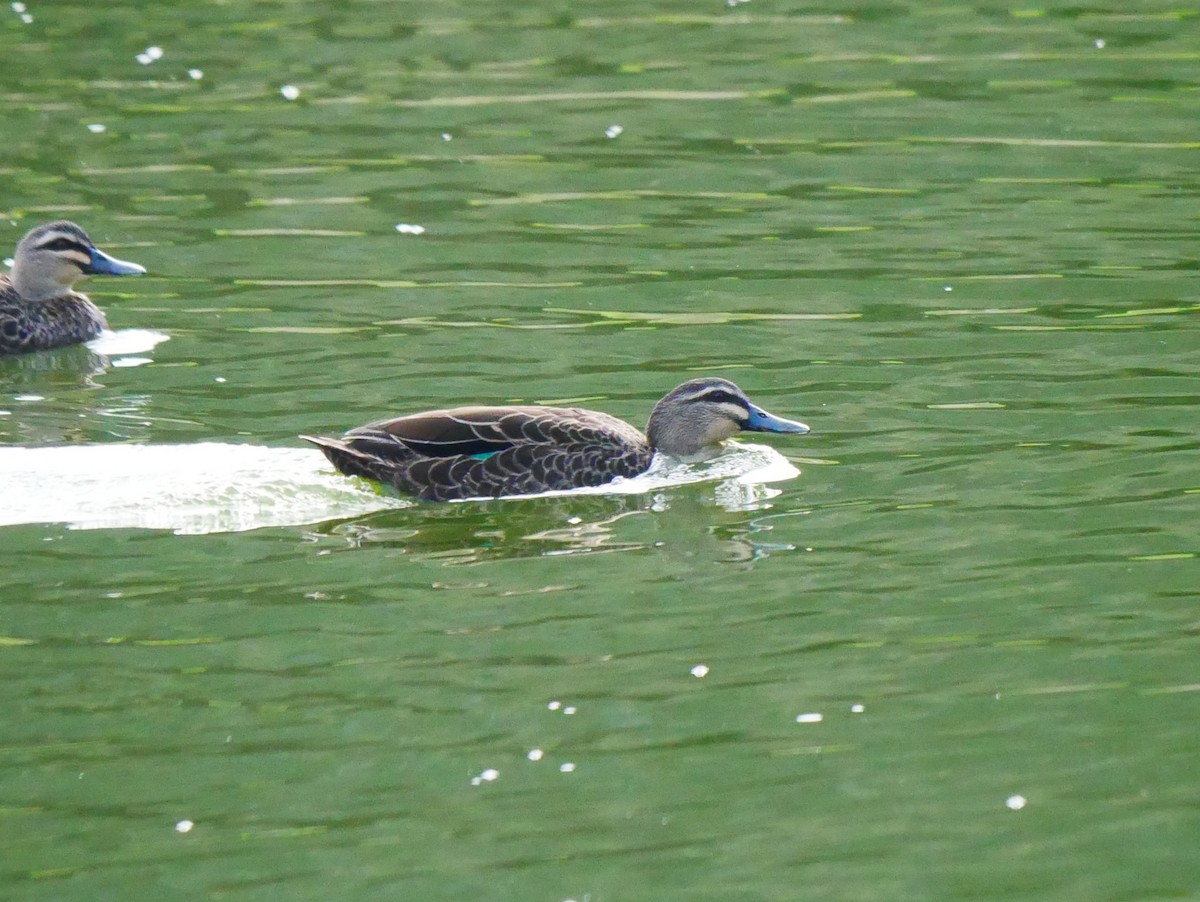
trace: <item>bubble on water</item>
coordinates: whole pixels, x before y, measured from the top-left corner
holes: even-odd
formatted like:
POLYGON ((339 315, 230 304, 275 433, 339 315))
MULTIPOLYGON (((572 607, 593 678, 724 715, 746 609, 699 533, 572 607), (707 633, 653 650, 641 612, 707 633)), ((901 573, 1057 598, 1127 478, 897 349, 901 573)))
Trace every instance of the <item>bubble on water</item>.
POLYGON ((529 761, 534 762, 540 761, 544 756, 544 752, 538 748, 533 748, 528 752, 526 756, 529 761))
POLYGON ((201 80, 204 76, 203 70, 196 68, 189 68, 187 74, 193 80, 201 80))
POLYGON ((281 87, 280 89, 280 93, 287 101, 295 101, 300 95, 300 89, 294 85, 289 84, 281 87))
POLYGON ((1020 810, 1024 808, 1027 802, 1026 798, 1023 795, 1015 794, 1007 798, 1005 802, 1006 807, 1012 810, 1020 810))
POLYGON ((690 673, 697 678, 703 678, 709 673, 709 669, 707 665, 701 664, 697 664, 691 668, 690 673))
POLYGON ((448 142, 452 140, 452 134, 444 132, 440 134, 441 141, 448 142))
POLYGON ((565 762, 560 765, 559 769, 561 773, 571 773, 575 771, 576 765, 572 762, 565 762))
POLYGON ((1094 44, 1097 49, 1103 49, 1106 45, 1105 39, 1096 39, 1094 44))
POLYGON ((809 713, 802 713, 796 716, 796 723, 820 723, 823 719, 823 714, 816 712, 811 712, 809 713))
POLYGON ((494 782, 499 776, 499 771, 493 768, 489 768, 484 770, 478 775, 471 778, 471 785, 478 786, 485 782, 494 782))
POLYGON ((102 123, 93 123, 86 126, 89 131, 95 134, 101 134, 107 131, 107 126, 102 123))
POLYGON ((622 126, 614 124, 608 127, 605 131, 606 138, 614 139, 623 133, 624 130, 622 126))
POLYGON ((396 231, 402 234, 407 234, 418 235, 422 234, 427 230, 423 226, 414 224, 400 223, 395 226, 396 231))
POLYGON ((180 833, 188 833, 193 829, 194 825, 193 821, 185 819, 178 822, 175 826, 175 830, 180 833))
POLYGON ((163 48, 157 46, 150 46, 135 56, 135 58, 141 65, 148 65, 162 58, 164 54, 163 48))
POLYGON ((11 2, 11 8, 14 12, 19 13, 24 13, 27 9, 26 5, 22 2, 11 2))
POLYGON ((547 705, 548 709, 552 711, 558 711, 562 706, 561 702, 557 700, 552 700, 547 705))
POLYGON ((565 706, 562 710, 564 715, 574 715, 577 710, 575 706, 565 706))
POLYGON ((853 713, 859 714, 864 712, 865 709, 863 704, 857 703, 852 705, 850 710, 853 713))

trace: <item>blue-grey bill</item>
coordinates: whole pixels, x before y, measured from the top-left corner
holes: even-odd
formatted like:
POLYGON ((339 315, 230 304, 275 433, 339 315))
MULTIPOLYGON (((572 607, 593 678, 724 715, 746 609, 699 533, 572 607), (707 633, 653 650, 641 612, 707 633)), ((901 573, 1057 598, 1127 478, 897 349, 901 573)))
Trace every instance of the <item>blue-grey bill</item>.
POLYGON ((751 407, 750 415, 743 428, 748 431, 767 432, 785 434, 804 434, 810 432, 809 427, 803 423, 775 416, 757 407, 751 407))
POLYGON ((91 262, 87 272, 91 274, 126 275, 140 275, 146 272, 145 268, 138 264, 117 259, 108 255, 96 248, 91 249, 91 262))

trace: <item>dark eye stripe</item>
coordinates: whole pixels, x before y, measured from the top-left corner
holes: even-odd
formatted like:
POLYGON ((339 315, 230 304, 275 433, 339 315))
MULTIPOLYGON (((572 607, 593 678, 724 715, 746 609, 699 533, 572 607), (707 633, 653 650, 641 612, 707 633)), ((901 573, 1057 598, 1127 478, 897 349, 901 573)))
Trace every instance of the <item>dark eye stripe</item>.
POLYGON ((728 403, 740 406, 744 406, 743 402, 739 398, 725 390, 721 389, 713 389, 698 396, 697 400, 713 403, 728 403))
POLYGON ((90 249, 86 246, 79 242, 65 237, 57 237, 50 241, 39 245, 39 250, 48 250, 57 252, 66 251, 77 251, 85 255, 90 256, 90 249))

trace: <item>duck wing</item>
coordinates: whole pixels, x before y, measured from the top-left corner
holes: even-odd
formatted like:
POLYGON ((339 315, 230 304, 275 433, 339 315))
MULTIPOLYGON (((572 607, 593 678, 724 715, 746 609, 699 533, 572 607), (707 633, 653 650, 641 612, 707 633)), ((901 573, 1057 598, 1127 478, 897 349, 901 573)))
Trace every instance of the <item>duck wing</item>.
POLYGON ((13 286, 9 274, 0 274, 0 355, 38 351, 88 341, 96 337, 107 325, 104 315, 86 296, 75 292, 41 301, 31 302, 22 298, 13 286))
POLYGON ((575 408, 533 407, 464 407, 412 415, 373 423, 349 431, 342 439, 303 437, 318 446, 341 472, 383 481, 427 501, 533 493, 601 485, 619 476, 632 477, 648 468, 653 454, 644 435, 629 424, 603 413, 575 408))

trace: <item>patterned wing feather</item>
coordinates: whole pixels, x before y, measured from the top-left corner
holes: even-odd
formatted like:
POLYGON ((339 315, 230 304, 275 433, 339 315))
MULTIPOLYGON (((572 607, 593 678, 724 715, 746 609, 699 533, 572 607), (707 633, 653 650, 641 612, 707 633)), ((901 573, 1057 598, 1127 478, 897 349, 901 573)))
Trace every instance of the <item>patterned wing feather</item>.
POLYGON ((648 468, 652 455, 648 446, 627 449, 619 453, 589 445, 544 445, 529 444, 514 447, 482 459, 463 456, 448 458, 421 458, 408 467, 392 471, 389 481, 401 490, 426 500, 445 500, 527 494, 603 485, 618 477, 632 477, 648 468))
POLYGON ((0 274, 0 354, 39 351, 79 343, 96 337, 107 325, 104 315, 86 296, 75 292, 42 301, 32 302, 23 300, 12 287, 9 276, 0 274))
POLYGON ((445 500, 533 493, 601 485, 619 476, 630 478, 648 468, 653 454, 642 432, 608 414, 572 408, 528 407, 489 408, 471 407, 427 413, 378 422, 349 431, 343 439, 306 438, 318 446, 341 472, 384 481, 425 500, 445 500))

